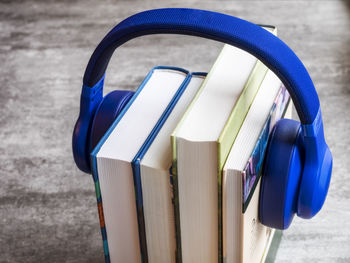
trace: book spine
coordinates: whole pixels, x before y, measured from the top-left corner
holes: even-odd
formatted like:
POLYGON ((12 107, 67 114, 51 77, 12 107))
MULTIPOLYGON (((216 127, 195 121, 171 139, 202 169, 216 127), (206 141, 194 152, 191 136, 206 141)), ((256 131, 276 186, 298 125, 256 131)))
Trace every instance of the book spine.
POLYGON ((242 210, 243 214, 246 211, 247 207, 261 175, 262 166, 265 153, 267 147, 268 139, 273 127, 279 119, 281 119, 284 114, 288 104, 290 100, 290 96, 286 88, 282 85, 271 109, 269 115, 267 119, 251 154, 245 167, 242 173, 242 189, 243 197, 242 210))
POLYGON ((92 167, 93 177, 95 189, 97 203, 98 213, 100 225, 104 254, 105 258, 105 262, 108 263, 110 262, 109 248, 108 245, 107 235, 104 218, 103 207, 100 186, 98 177, 97 172, 97 165, 96 158, 92 158, 92 167))
MULTIPOLYGON (((173 201, 174 211, 175 227, 176 249, 176 261, 177 263, 181 263, 182 261, 181 237, 180 217, 179 206, 178 184, 177 171, 177 159, 173 157, 172 166, 170 169, 171 180, 173 187, 173 201)), ((171 139, 173 151, 174 153, 176 150, 176 139, 172 135, 171 139)))
POLYGON ((139 237, 141 253, 141 258, 143 263, 147 263, 148 261, 147 244, 146 239, 145 228, 144 215, 143 208, 142 191, 141 184, 140 167, 140 163, 141 159, 137 158, 132 161, 132 167, 134 179, 135 194, 136 198, 137 217, 138 223, 139 237))

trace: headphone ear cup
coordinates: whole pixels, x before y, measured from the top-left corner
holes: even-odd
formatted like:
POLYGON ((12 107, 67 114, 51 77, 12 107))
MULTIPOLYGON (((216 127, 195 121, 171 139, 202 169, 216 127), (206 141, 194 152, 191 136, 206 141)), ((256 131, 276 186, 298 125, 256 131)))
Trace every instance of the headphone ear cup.
POLYGON ((90 141, 90 153, 110 127, 134 94, 135 93, 131 91, 117 90, 111 92, 105 96, 96 111, 92 124, 91 128, 90 141))
POLYGON ((288 119, 281 119, 276 124, 272 131, 265 159, 260 192, 259 209, 259 220, 266 226, 278 229, 284 229, 288 228, 296 212, 297 207, 299 187, 303 171, 304 157, 304 151, 302 145, 301 126, 299 122, 288 119))

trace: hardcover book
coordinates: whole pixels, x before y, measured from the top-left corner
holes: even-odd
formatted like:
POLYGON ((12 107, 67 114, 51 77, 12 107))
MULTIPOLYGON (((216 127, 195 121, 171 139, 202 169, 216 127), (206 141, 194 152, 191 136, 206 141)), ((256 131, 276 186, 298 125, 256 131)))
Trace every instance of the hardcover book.
POLYGON ((275 74, 269 71, 262 84, 231 149, 223 170, 223 250, 224 262, 230 263, 239 262, 263 262, 268 250, 275 231, 263 225, 259 222, 258 213, 260 182, 263 161, 269 135, 276 121, 283 117, 291 117, 291 110, 286 111, 287 105, 289 101, 289 95, 285 88, 275 74))
POLYGON ((170 139, 170 135, 179 120, 197 92, 206 74, 202 73, 192 73, 191 78, 186 88, 177 101, 172 104, 172 109, 160 119, 160 124, 156 125, 150 136, 146 141, 134 158, 132 162, 134 177, 140 184, 141 188, 136 191, 138 201, 138 211, 143 211, 143 214, 139 213, 137 217, 143 217, 144 221, 144 229, 139 229, 146 238, 148 260, 144 259, 143 262, 161 263, 164 262, 176 262, 176 244, 175 233, 174 210, 172 199, 173 197, 171 178, 169 171, 171 166, 172 159, 170 139))
POLYGON ((159 124, 167 111, 171 109, 173 104, 183 92, 189 82, 190 76, 187 71, 178 68, 162 67, 155 67, 147 76, 134 95, 95 148, 91 154, 93 174, 95 185, 105 256, 107 262, 141 262, 142 255, 147 260, 146 239, 138 230, 143 228, 143 221, 137 217, 137 202, 139 203, 137 192, 139 188, 138 182, 134 180, 131 162, 141 147, 149 137, 155 126, 159 124))

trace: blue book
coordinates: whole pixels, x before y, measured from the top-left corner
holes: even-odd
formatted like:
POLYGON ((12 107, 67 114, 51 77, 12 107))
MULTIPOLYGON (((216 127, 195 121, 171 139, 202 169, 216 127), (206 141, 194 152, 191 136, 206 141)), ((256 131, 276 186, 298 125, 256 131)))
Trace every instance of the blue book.
POLYGON ((136 216, 142 214, 142 195, 139 177, 133 175, 132 162, 135 157, 154 137, 161 126, 186 88, 191 78, 190 74, 184 69, 169 67, 157 67, 152 69, 121 113, 97 145, 91 154, 93 174, 96 192, 104 250, 106 262, 147 262, 147 250, 144 232, 143 216, 136 216))
POLYGON ((140 228, 140 234, 146 242, 147 246, 147 254, 148 258, 143 257, 143 262, 165 262, 176 263, 176 257, 175 218, 174 213, 172 183, 170 172, 172 161, 172 154, 171 149, 170 136, 198 91, 206 75, 205 73, 191 73, 191 79, 183 93, 176 97, 174 101, 164 113, 162 117, 154 128, 150 135, 132 161, 133 172, 137 188, 136 190, 137 196, 138 215, 139 219, 142 223, 143 229, 140 228))

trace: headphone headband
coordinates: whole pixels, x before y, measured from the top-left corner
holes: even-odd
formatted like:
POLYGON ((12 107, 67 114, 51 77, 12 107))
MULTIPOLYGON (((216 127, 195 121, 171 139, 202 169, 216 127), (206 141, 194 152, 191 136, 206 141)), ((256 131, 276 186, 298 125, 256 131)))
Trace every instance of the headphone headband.
POLYGON ((198 36, 226 43, 242 49, 250 53, 260 60, 279 77, 290 93, 302 124, 312 124, 318 114, 320 106, 318 97, 312 81, 303 64, 289 47, 278 38, 264 29, 254 24, 238 18, 214 12, 192 9, 168 8, 170 9, 158 9, 142 12, 134 15, 124 20, 111 30, 101 42, 96 49, 91 57, 85 72, 83 81, 85 86, 92 87, 102 79, 110 59, 115 49, 124 43, 134 38, 145 35, 156 34, 177 34, 198 36))

